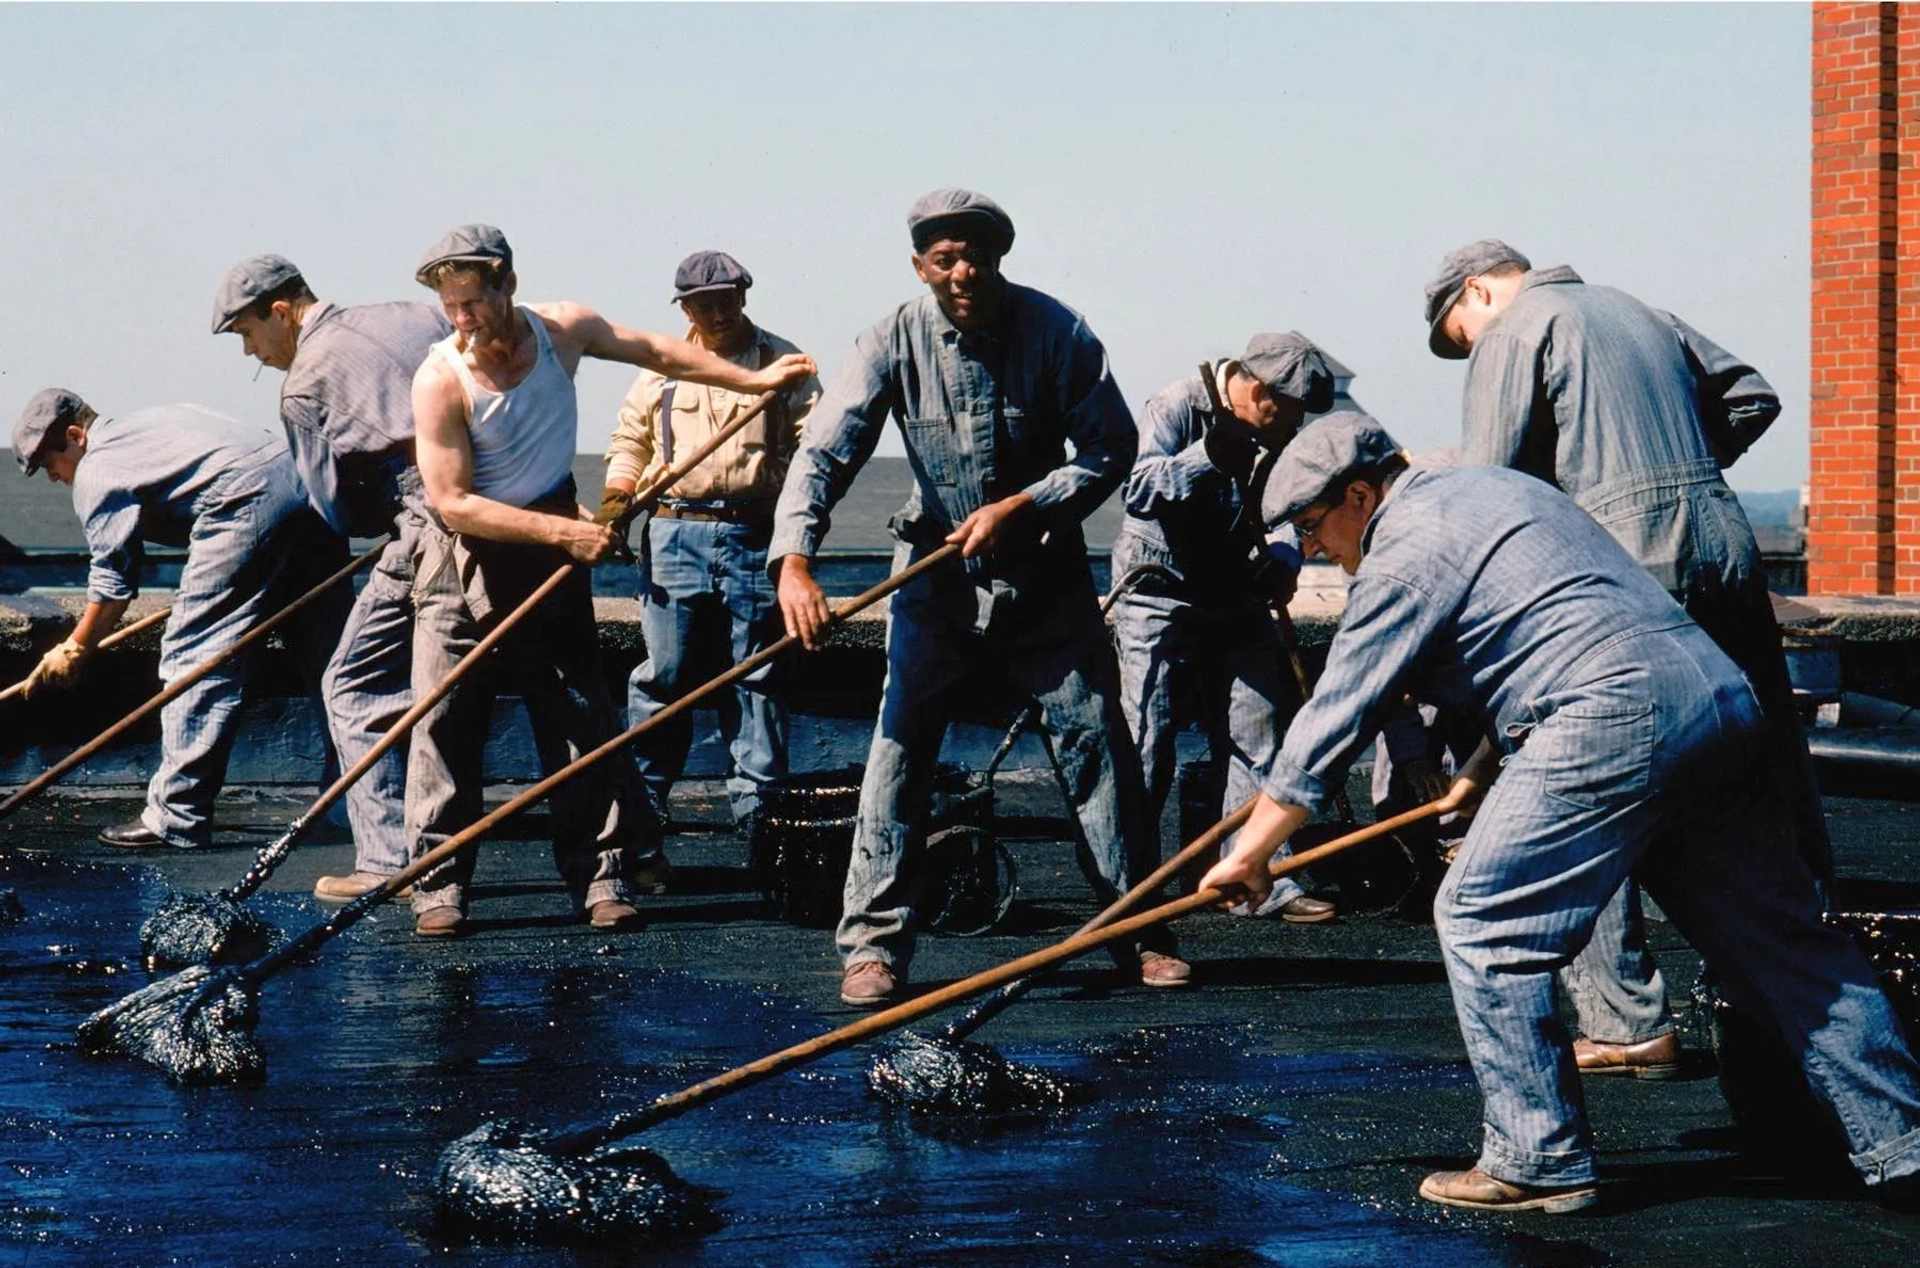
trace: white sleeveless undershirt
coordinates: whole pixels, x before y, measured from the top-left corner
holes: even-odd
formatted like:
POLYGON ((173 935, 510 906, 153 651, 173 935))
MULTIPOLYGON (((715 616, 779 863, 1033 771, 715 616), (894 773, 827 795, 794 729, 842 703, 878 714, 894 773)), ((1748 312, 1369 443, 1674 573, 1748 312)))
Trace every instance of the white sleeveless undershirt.
POLYGON ((466 394, 470 408, 470 438, 474 493, 516 507, 526 507, 561 485, 570 475, 577 442, 578 412, 576 389, 554 350, 543 321, 533 312, 519 307, 531 326, 539 347, 534 367, 517 386, 500 393, 478 384, 456 346, 457 334, 433 345, 433 350, 451 365, 466 394))

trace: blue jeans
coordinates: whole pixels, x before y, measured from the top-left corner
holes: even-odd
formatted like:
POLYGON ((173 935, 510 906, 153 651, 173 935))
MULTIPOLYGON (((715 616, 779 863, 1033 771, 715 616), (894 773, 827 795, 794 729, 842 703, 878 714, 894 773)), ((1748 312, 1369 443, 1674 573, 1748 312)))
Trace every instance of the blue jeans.
POLYGON ((1920 1172, 1920 1076, 1870 968, 1847 935, 1823 925, 1814 885, 1785 824, 1787 800, 1766 761, 1770 741, 1751 686, 1726 674, 1706 634, 1690 627, 1677 633, 1696 650, 1643 658, 1629 637, 1580 664, 1587 686, 1565 694, 1539 722, 1508 737, 1521 745, 1490 790, 1435 901, 1436 924, 1465 1042, 1485 1103, 1481 1170, 1511 1183, 1565 1185, 1594 1178, 1592 1143, 1568 1035, 1555 1009, 1554 976, 1588 940, 1602 908, 1632 870, 1722 980, 1732 1001, 1771 1024, 1801 1060, 1814 1087, 1837 1111, 1857 1167, 1870 1182, 1920 1172))
MULTIPOLYGON (((736 524, 655 517, 647 525, 642 552, 641 620, 647 656, 628 679, 628 725, 637 726, 698 685, 708 671, 718 673, 778 641, 785 631, 767 561, 768 528, 736 524), (710 665, 697 652, 725 646, 726 663, 710 665)), ((713 698, 733 762, 727 786, 733 817, 741 822, 758 807, 761 786, 788 773, 788 721, 778 694, 777 661, 742 679, 733 692, 713 698)), ((683 715, 637 740, 634 746, 634 764, 658 819, 664 820, 670 790, 683 771, 692 737, 691 716, 683 715)))
MULTIPOLYGON (((228 471, 198 497, 188 550, 161 645, 160 678, 169 683, 228 647, 346 561, 345 544, 309 509, 290 458, 283 456, 261 466, 228 471)), ((236 730, 244 686, 258 648, 228 659, 161 709, 162 754, 150 782, 142 823, 171 846, 194 848, 210 843, 212 806, 223 784, 236 730)), ((279 628, 309 684, 315 686, 351 602, 351 587, 343 580, 323 593, 298 616, 279 628)))
MULTIPOLYGON (((1153 869, 1153 840, 1146 823, 1138 768, 1119 708, 1114 660, 1083 556, 1077 570, 1055 568, 1013 592, 976 586, 961 567, 948 565, 897 591, 890 600, 887 640, 888 671, 865 772, 836 941, 847 967, 876 960, 904 975, 914 951, 919 859, 924 842, 936 761, 964 674, 974 664, 992 664, 1040 708, 1041 727, 1061 770, 1068 801, 1080 827, 1077 860, 1103 907, 1153 869)), ((901 545, 895 551, 894 571, 931 549, 901 545)), ((1171 937, 1156 930, 1139 945, 1170 950, 1171 937)), ((1124 964, 1138 949, 1115 947, 1115 958, 1124 964)))
MULTIPOLYGON (((1149 583, 1124 594, 1113 607, 1113 628, 1119 657, 1121 705, 1140 758, 1147 798, 1147 823, 1156 828, 1176 774, 1173 674, 1176 664, 1191 665, 1200 679, 1204 725, 1215 768, 1225 772, 1222 813, 1237 807, 1258 793, 1292 715, 1294 690, 1283 685, 1281 662, 1284 654, 1274 621, 1264 609, 1247 605, 1204 607, 1172 594, 1148 590, 1149 583)), ((1305 893, 1291 877, 1279 878, 1261 910, 1269 911, 1305 893)), ((1233 837, 1221 845, 1222 858, 1232 850, 1233 837)))

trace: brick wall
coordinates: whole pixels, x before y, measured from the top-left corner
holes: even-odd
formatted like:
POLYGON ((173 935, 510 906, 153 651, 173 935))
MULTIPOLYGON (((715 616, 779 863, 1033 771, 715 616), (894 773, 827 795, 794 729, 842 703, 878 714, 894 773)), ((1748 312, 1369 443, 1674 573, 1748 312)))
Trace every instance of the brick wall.
POLYGON ((1811 490, 1808 523, 1808 589, 1813 594, 1920 594, 1920 281, 1913 258, 1920 236, 1920 6, 1885 4, 1817 4, 1813 6, 1811 369, 1811 490))

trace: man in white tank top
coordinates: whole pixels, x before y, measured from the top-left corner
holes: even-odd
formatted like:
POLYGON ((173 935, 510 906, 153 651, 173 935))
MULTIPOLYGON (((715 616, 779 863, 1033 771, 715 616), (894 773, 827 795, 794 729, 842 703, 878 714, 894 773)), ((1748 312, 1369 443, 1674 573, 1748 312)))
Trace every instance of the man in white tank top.
MULTIPOLYGON (((415 277, 437 293, 456 334, 435 346, 414 379, 417 460, 432 516, 417 548, 413 682, 416 695, 432 690, 490 627, 565 562, 583 565, 517 628, 490 663, 462 681, 412 732, 407 783, 407 829, 416 858, 480 817, 483 787, 482 754, 498 668, 511 668, 531 720, 543 768, 549 772, 614 736, 621 729, 599 669, 589 567, 614 549, 614 530, 592 522, 577 504, 569 470, 577 443, 577 405, 572 379, 583 356, 623 362, 686 380, 754 393, 794 386, 815 373, 812 358, 793 354, 751 371, 678 339, 624 329, 577 303, 516 306, 512 251, 500 230, 483 224, 456 227, 428 251, 415 277)), ((633 881, 648 812, 630 760, 603 761, 557 788, 552 798, 555 859, 575 903, 595 928, 611 930, 634 922, 633 881)), ((447 937, 461 932, 475 852, 468 849, 415 884, 416 934, 447 937)))

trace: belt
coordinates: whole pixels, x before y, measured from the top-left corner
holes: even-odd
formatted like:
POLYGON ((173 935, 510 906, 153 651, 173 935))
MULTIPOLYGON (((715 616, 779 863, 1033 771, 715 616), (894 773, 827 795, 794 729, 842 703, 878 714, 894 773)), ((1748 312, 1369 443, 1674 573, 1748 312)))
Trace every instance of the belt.
POLYGON ((662 503, 655 508, 654 515, 658 518, 705 522, 718 522, 754 526, 771 526, 774 517, 773 508, 764 502, 744 503, 713 503, 696 506, 677 505, 662 503))

